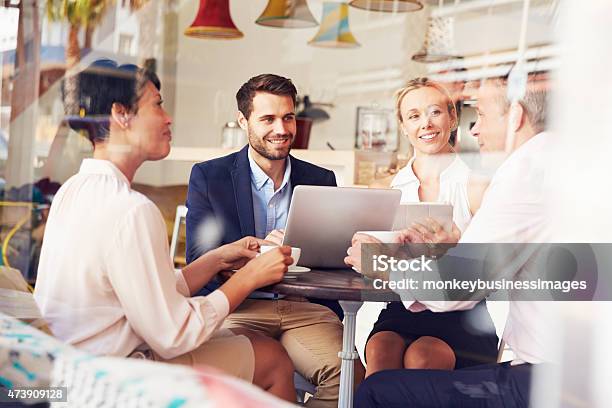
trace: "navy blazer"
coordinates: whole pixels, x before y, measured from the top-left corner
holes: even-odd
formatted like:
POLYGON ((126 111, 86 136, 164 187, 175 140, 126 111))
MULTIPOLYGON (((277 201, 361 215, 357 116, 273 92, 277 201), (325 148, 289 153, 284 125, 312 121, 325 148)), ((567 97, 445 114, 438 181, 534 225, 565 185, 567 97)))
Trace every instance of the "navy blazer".
MULTIPOLYGON (((188 209, 186 220, 186 260, 190 263, 206 252, 196 241, 197 230, 199 225, 209 218, 214 218, 222 227, 219 246, 236 241, 246 236, 255 236, 255 230, 251 184, 250 166, 247 153, 248 145, 238 152, 219 158, 196 164, 192 168, 189 184, 186 205, 188 209)), ((300 185, 336 186, 336 180, 333 172, 301 160, 291 156, 291 188, 300 185)))
MULTIPOLYGON (((221 236, 217 246, 233 242, 247 236, 255 236, 255 232, 250 169, 247 145, 238 152, 219 158, 196 164, 192 169, 189 184, 186 205, 188 209, 186 220, 186 263, 190 263, 207 251, 197 243, 197 232, 199 225, 212 217, 222 228, 221 236)), ((291 156, 291 188, 302 185, 336 186, 336 180, 333 172, 291 156)), ((314 302, 329 307, 342 319, 343 313, 337 301, 309 299, 314 302)), ((219 285, 215 280, 201 290, 197 295, 205 295, 216 289, 219 285)))

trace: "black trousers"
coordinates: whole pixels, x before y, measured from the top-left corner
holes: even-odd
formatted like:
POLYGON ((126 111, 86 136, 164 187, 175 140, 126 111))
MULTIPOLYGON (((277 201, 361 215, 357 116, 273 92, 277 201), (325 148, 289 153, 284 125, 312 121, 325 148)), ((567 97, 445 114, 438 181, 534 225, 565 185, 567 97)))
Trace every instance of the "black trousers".
POLYGON ((409 408, 415 407, 422 408, 447 407, 451 408, 478 407, 495 408, 499 407, 508 408, 528 407, 531 381, 532 365, 526 364, 511 366, 507 363, 478 366, 450 371, 442 370, 410 370, 406 369, 381 371, 370 376, 362 383, 356 393, 354 407, 361 408, 383 407, 388 408, 402 407, 409 408))

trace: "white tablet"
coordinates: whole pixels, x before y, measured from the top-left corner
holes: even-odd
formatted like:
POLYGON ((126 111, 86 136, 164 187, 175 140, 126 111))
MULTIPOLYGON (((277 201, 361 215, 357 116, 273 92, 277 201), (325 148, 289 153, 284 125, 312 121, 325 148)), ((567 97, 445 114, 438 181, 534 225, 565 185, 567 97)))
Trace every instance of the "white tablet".
POLYGON ((401 191, 390 189, 350 188, 340 187, 301 186, 294 187, 283 244, 301 248, 299 265, 318 268, 333 268, 346 267, 344 260, 347 250, 351 245, 351 239, 355 232, 366 230, 391 230, 401 196, 401 191))

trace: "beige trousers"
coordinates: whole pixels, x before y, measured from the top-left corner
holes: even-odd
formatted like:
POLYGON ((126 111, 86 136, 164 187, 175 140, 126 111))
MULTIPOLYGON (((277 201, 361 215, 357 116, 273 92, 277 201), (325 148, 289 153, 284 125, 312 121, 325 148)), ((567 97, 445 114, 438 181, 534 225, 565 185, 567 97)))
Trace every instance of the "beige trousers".
POLYGON ((220 370, 227 374, 244 380, 249 382, 253 381, 255 362, 254 350, 249 339, 242 335, 235 335, 230 330, 220 329, 213 336, 213 337, 194 350, 171 359, 165 359, 152 351, 152 356, 153 360, 167 363, 185 365, 193 367, 204 365, 210 366, 220 370))
POLYGON ((327 307, 305 301, 247 299, 231 314, 227 317, 222 327, 229 329, 237 328, 248 329, 279 340, 286 350, 298 372, 317 387, 314 398, 310 398, 305 405, 311 408, 326 407, 337 407, 338 399, 341 361, 338 354, 342 347, 342 339, 343 327, 337 316, 327 307))

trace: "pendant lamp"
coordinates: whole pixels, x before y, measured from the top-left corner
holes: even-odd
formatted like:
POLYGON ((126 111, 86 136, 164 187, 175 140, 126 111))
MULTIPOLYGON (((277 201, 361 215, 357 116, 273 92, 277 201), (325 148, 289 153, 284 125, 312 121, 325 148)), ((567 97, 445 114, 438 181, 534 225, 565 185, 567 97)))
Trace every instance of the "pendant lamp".
POLYGON ((330 2, 323 2, 323 8, 322 19, 320 25, 319 30, 315 36, 308 44, 315 46, 333 48, 353 48, 361 46, 350 31, 348 19, 348 6, 346 3, 330 2))
POLYGON ((449 60, 457 57, 454 48, 454 17, 430 17, 428 21, 428 25, 424 42, 421 50, 412 56, 412 60, 424 63, 434 63, 449 60))
POLYGON ((313 27, 318 24, 307 5, 306 0, 269 0, 267 6, 261 15, 256 21, 256 23, 265 26, 283 28, 298 28, 313 27))
POLYGON ((418 0, 352 0, 349 4, 350 6, 370 11, 393 12, 411 12, 419 10, 423 8, 423 4, 418 0))
POLYGON ((191 26, 185 30, 185 35, 198 38, 211 39, 235 39, 243 37, 243 33, 237 29, 230 15, 229 0, 200 0, 199 10, 191 26))

